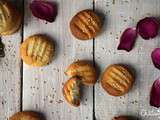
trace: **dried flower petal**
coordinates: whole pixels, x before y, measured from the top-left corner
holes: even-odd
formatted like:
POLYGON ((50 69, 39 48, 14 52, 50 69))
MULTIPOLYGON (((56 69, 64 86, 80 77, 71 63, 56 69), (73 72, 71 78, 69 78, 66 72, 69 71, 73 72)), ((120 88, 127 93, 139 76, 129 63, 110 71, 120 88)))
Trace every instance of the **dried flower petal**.
POLYGON ((160 48, 155 48, 157 49, 154 49, 151 55, 152 61, 155 67, 159 69, 160 69, 160 48))
POLYGON ((150 98, 150 105, 156 107, 160 107, 160 79, 157 79, 153 84, 151 91, 150 98))
POLYGON ((152 17, 147 17, 143 19, 138 22, 137 27, 137 31, 142 38, 146 40, 148 40, 148 39, 156 37, 158 33, 159 27, 159 22, 156 18, 152 17))
POLYGON ((135 28, 127 28, 123 33, 120 39, 120 43, 118 47, 118 50, 125 50, 129 52, 131 50, 132 50, 133 47, 136 39, 137 37, 137 33, 135 28))
POLYGON ((31 10, 33 15, 38 18, 45 20, 49 22, 54 22, 55 19, 57 15, 57 5, 55 3, 41 0, 35 0, 30 4, 30 8, 31 10))

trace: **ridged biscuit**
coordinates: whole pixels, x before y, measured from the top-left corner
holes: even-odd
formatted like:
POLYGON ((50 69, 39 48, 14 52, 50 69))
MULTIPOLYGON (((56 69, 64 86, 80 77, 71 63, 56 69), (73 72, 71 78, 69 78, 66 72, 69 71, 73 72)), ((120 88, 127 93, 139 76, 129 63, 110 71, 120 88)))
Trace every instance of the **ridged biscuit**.
POLYGON ((84 85, 94 85, 96 83, 97 77, 96 69, 88 62, 83 60, 79 60, 81 61, 77 61, 71 64, 67 69, 65 73, 67 76, 71 77, 75 77, 75 76, 79 77, 84 85))
POLYGON ((10 4, 10 3, 5 0, 1 0, 0 3, 0 15, 1 13, 0 20, 0 34, 1 36, 5 35, 9 35, 14 33, 19 29, 21 24, 22 18, 21 14, 17 11, 15 7, 10 4))
POLYGON ((81 11, 75 15, 72 19, 70 23, 70 28, 73 35, 77 38, 81 40, 85 40, 92 39, 97 36, 97 35, 100 31, 102 26, 102 23, 99 16, 93 11, 91 10, 84 10, 82 11, 81 11))
POLYGON ((126 116, 121 116, 117 117, 115 117, 111 120, 128 120, 130 119, 126 116))
POLYGON ((8 119, 11 120, 44 120, 42 119, 41 119, 40 115, 38 113, 34 112, 19 112, 15 114, 8 119))
POLYGON ((38 66, 36 67, 47 65, 51 60, 54 54, 54 46, 52 42, 48 39, 49 38, 43 35, 34 35, 32 36, 31 36, 24 41, 21 45, 20 50, 21 57, 24 62, 29 65, 34 66, 38 66))
POLYGON ((68 103, 76 107, 80 106, 80 82, 79 78, 75 77, 71 78, 64 84, 63 90, 63 94, 68 103))
POLYGON ((121 96, 128 92, 132 85, 134 81, 134 79, 132 75, 127 68, 121 65, 110 65, 105 71, 103 74, 101 82, 101 84, 105 91, 107 91, 110 95, 117 96, 121 96))

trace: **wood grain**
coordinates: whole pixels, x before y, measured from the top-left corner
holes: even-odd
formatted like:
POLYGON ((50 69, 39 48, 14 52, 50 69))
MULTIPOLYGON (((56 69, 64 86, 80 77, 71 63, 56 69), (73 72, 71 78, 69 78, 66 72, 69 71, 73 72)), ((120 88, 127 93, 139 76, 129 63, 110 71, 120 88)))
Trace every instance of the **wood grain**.
MULTIPOLYGON (((21 77, 23 78, 23 110, 29 110, 41 112, 46 116, 47 120, 93 120, 93 103, 93 88, 84 88, 83 93, 82 103, 81 107, 77 108, 70 106, 64 99, 62 92, 62 87, 65 81, 69 78, 64 75, 64 72, 69 64, 78 59, 86 59, 92 61, 93 59, 93 52, 95 52, 95 61, 100 68, 101 72, 110 64, 119 63, 127 65, 130 67, 135 75, 136 81, 130 92, 124 96, 120 97, 113 97, 109 95, 104 91, 99 83, 96 84, 95 89, 95 112, 96 120, 111 120, 112 117, 116 115, 128 115, 135 116, 144 120, 158 120, 160 117, 160 110, 152 107, 149 104, 149 99, 150 89, 155 79, 159 77, 159 71, 153 66, 150 55, 152 50, 157 47, 159 47, 159 41, 160 37, 157 37, 150 41, 146 41, 139 37, 136 42, 134 49, 128 53, 124 51, 118 51, 117 47, 119 43, 119 38, 124 29, 128 27, 136 26, 137 21, 147 16, 159 17, 160 7, 160 1, 158 0, 95 0, 95 10, 105 18, 103 30, 99 36, 95 38, 95 46, 93 46, 93 41, 79 41, 70 34, 69 27, 69 22, 76 13, 81 10, 90 8, 92 9, 93 5, 92 0, 50 0, 52 1, 56 1, 58 5, 58 15, 54 23, 48 23, 33 17, 29 9, 29 4, 32 0, 25 0, 24 35, 24 39, 31 35, 39 33, 48 35, 56 44, 56 54, 52 63, 46 67, 36 68, 30 67, 24 63, 23 68, 23 76, 20 75, 20 68, 21 64, 19 54, 19 45, 22 38, 21 29, 13 35, 5 37, 2 37, 5 47, 6 57, 0 59, 0 104, 0 120, 6 120, 9 116, 18 111, 20 111, 21 105, 21 77), (95 47, 95 51, 93 51, 93 47, 95 47)), ((14 4, 18 3, 18 7, 22 10, 22 0, 11 0, 14 4)))
MULTIPOLYGON (((21 90, 20 92, 21 84, 20 73, 21 63, 19 55, 19 46, 22 38, 21 37, 21 30, 18 31, 18 32, 12 35, 4 37, 2 37, 2 41, 5 45, 5 56, 4 58, 0 58, 0 120, 6 120, 13 114, 18 111, 20 111, 21 105, 21 98, 20 100, 21 90)), ((19 4, 17 7, 22 10, 22 1, 20 0, 9 0, 14 3, 19 2, 19 4)))
POLYGON ((107 94, 102 88, 100 84, 97 84, 95 90, 95 112, 97 120, 111 120, 112 117, 116 115, 127 115, 136 116, 144 120, 158 120, 160 116, 159 110, 149 106, 149 97, 150 89, 152 85, 154 80, 158 78, 160 73, 153 65, 151 61, 151 57, 150 56, 151 52, 154 48, 159 46, 159 37, 154 38, 153 40, 147 41, 144 40, 140 37, 137 38, 136 44, 133 50, 128 53, 124 51, 117 51, 117 47, 119 43, 119 38, 124 29, 128 27, 136 26, 138 20, 147 16, 153 16, 158 17, 160 9, 160 1, 158 0, 150 1, 152 0, 115 0, 114 2, 111 0, 96 0, 95 6, 96 10, 105 15, 105 21, 104 30, 100 36, 95 40, 95 58, 100 67, 102 71, 110 64, 119 63, 128 65, 135 73, 136 81, 132 89, 129 93, 124 96, 120 97, 113 97, 107 94))
POLYGON ((24 68, 23 73, 23 110, 33 110, 41 112, 45 114, 48 120, 92 120, 93 102, 93 96, 92 87, 84 89, 82 104, 79 108, 75 108, 67 104, 62 94, 62 88, 63 84, 68 78, 63 74, 69 64, 78 59, 87 59, 92 61, 93 45, 93 41, 84 41, 86 42, 79 41, 72 36, 69 30, 69 22, 72 16, 76 14, 79 10, 85 9, 92 8, 92 1, 88 0, 89 1, 83 0, 78 1, 76 0, 50 0, 52 1, 56 1, 58 5, 58 15, 54 23, 47 23, 32 16, 30 11, 28 7, 31 0, 25 0, 25 12, 24 39, 31 35, 39 33, 48 35, 55 42, 56 46, 56 54, 54 59, 52 63, 46 67, 38 68, 29 67, 25 63, 23 67, 24 68))

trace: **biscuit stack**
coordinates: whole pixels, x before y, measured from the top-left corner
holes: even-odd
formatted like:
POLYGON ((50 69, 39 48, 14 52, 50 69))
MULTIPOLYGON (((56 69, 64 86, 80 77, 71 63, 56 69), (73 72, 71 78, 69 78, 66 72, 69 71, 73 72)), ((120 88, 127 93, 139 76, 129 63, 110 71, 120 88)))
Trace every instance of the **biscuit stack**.
POLYGON ((67 69, 65 73, 66 75, 70 77, 70 78, 64 85, 63 90, 63 94, 68 103, 69 103, 74 106, 78 107, 80 104, 80 86, 82 85, 91 86, 89 85, 94 85, 96 82, 97 76, 96 69, 87 61, 82 60, 74 62, 67 68, 67 69))

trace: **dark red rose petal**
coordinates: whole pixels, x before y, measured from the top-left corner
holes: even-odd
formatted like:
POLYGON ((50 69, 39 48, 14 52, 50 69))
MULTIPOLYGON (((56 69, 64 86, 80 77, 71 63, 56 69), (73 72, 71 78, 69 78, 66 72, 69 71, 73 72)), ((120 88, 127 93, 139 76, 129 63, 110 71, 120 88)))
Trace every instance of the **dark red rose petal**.
POLYGON ((157 48, 153 50, 151 55, 152 61, 155 67, 159 69, 160 69, 160 48, 157 48))
POLYGON ((147 17, 141 20, 137 23, 137 31, 140 36, 144 39, 146 40, 156 37, 158 34, 159 26, 159 22, 156 18, 152 17, 147 17))
POLYGON ((127 28, 123 33, 120 39, 120 43, 118 47, 118 50, 125 50, 129 52, 131 50, 132 50, 133 47, 136 39, 137 37, 137 32, 135 28, 127 28))
POLYGON ((31 10, 33 15, 38 18, 45 20, 49 22, 54 22, 55 19, 57 15, 57 5, 55 3, 41 0, 35 0, 30 4, 30 8, 31 10))
POLYGON ((160 107, 160 79, 157 79, 153 84, 151 91, 150 98, 150 105, 156 107, 160 107))

